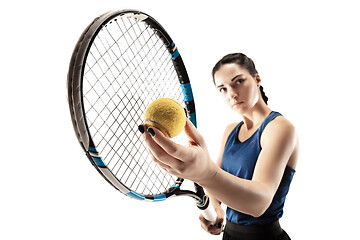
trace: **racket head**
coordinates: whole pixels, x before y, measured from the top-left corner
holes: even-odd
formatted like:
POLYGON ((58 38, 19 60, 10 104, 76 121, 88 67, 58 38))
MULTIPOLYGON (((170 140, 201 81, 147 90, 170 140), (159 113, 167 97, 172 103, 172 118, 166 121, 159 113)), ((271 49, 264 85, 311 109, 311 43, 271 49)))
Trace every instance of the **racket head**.
MULTIPOLYGON (((92 164, 105 179, 115 188, 128 196, 141 200, 155 201, 164 200, 173 195, 179 188, 184 180, 173 176, 161 169, 152 161, 144 143, 136 127, 143 122, 143 114, 148 104, 161 97, 173 98, 183 105, 189 119, 196 127, 196 111, 190 81, 180 54, 170 36, 156 20, 147 14, 136 10, 117 10, 108 12, 96 18, 82 33, 76 45, 70 62, 67 82, 69 106, 73 125, 78 141, 92 164)), ((180 144, 187 144, 187 138, 181 133, 174 141, 180 144)))

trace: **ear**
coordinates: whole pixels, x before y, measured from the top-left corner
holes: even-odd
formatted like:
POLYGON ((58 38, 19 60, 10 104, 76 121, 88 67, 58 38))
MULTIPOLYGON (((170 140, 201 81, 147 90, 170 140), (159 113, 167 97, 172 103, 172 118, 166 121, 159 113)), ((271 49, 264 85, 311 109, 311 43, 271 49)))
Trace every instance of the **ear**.
POLYGON ((259 86, 260 88, 261 83, 261 79, 259 74, 256 74, 255 76, 255 80, 258 88, 259 86))

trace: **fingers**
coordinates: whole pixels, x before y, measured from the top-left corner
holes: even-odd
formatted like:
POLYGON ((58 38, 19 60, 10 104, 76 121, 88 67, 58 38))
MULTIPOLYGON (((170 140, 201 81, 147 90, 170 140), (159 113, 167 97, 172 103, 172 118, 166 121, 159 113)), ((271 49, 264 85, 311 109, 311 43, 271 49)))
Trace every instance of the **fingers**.
POLYGON ((184 167, 184 163, 178 159, 183 159, 186 152, 183 146, 175 143, 163 135, 161 131, 155 128, 151 128, 145 129, 147 128, 141 125, 139 127, 139 131, 143 133, 142 135, 149 150, 152 155, 154 161, 162 168, 170 173, 175 174, 175 175, 181 173, 184 167))
POLYGON ((168 172, 170 172, 168 171, 172 168, 168 165, 163 163, 154 157, 154 156, 151 151, 149 152, 151 157, 152 157, 152 159, 159 167, 168 172))
POLYGON ((223 219, 217 219, 215 224, 213 225, 208 221, 201 215, 200 214, 199 218, 201 225, 202 228, 206 231, 213 235, 218 235, 222 233, 223 225, 223 219))
POLYGON ((225 213, 221 206, 216 207, 214 206, 217 216, 217 218, 215 224, 210 224, 212 223, 208 221, 201 215, 200 214, 199 219, 201 223, 201 227, 206 231, 214 235, 218 235, 222 233, 223 229, 223 224, 225 217, 225 213))
POLYGON ((177 144, 168 138, 164 136, 161 131, 155 128, 148 128, 148 131, 151 136, 152 136, 152 140, 155 142, 165 151, 170 155, 176 158, 180 158, 181 159, 183 158, 184 146, 177 144))
POLYGON ((149 135, 145 134, 145 142, 150 143, 149 146, 152 149, 157 150, 153 145, 152 143, 156 143, 160 148, 168 154, 177 159, 185 159, 188 157, 187 154, 187 149, 186 147, 176 143, 171 140, 165 136, 164 135, 161 131, 155 128, 148 128, 147 131, 151 137, 146 137, 149 135))
POLYGON ((139 126, 139 130, 143 133, 142 135, 148 148, 154 157, 153 160, 159 164, 163 169, 167 169, 166 171, 176 176, 189 179, 193 181, 199 181, 204 178, 212 172, 203 170, 208 166, 207 162, 209 158, 205 142, 200 134, 191 122, 190 120, 187 120, 185 131, 189 138, 192 145, 190 146, 184 146, 176 143, 165 136, 159 129, 152 127, 147 128, 143 125, 139 126), (198 170, 194 170, 194 166, 198 166, 198 170))
POLYGON ((186 119, 186 124, 184 130, 186 134, 189 138, 192 143, 195 144, 202 146, 206 145, 203 138, 197 130, 195 126, 193 124, 189 119, 186 119))

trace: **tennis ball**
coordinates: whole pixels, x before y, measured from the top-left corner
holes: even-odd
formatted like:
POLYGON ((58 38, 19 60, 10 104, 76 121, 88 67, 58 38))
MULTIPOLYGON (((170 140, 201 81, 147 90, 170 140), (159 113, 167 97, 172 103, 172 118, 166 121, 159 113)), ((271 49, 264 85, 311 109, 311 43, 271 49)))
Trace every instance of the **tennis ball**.
POLYGON ((154 127, 158 129, 168 138, 172 138, 178 135, 183 129, 186 123, 186 117, 184 109, 178 102, 172 99, 168 98, 159 98, 148 105, 145 111, 144 116, 145 124, 149 127, 154 127))

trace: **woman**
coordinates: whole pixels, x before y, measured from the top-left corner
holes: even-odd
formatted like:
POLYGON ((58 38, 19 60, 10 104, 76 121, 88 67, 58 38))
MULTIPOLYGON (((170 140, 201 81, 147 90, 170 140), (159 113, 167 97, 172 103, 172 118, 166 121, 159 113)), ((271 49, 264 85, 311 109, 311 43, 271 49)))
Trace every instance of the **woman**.
POLYGON ((294 126, 279 113, 272 111, 267 105, 267 99, 261 85, 261 79, 252 60, 245 55, 240 53, 225 55, 214 67, 212 73, 214 84, 227 105, 242 116, 243 121, 229 125, 225 130, 221 145, 221 150, 216 163, 211 161, 204 139, 188 119, 185 129, 191 143, 190 147, 180 146, 163 136, 161 132, 154 128, 148 128, 146 132, 143 126, 139 127, 156 163, 171 174, 194 181, 204 187, 210 196, 213 205, 218 215, 216 224, 212 225, 200 215, 201 226, 211 234, 220 234, 223 230, 216 226, 223 222, 225 214, 220 205, 224 203, 228 207, 226 213, 227 221, 222 239, 290 239, 286 232, 281 229, 278 219, 282 216, 284 203, 296 166, 298 158, 298 141, 294 126))

